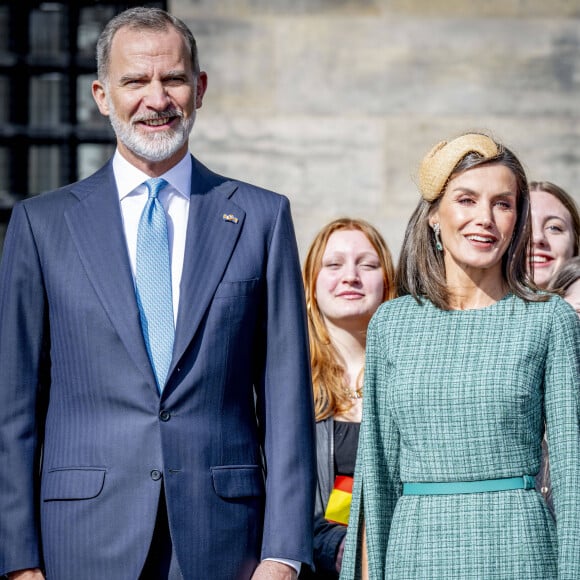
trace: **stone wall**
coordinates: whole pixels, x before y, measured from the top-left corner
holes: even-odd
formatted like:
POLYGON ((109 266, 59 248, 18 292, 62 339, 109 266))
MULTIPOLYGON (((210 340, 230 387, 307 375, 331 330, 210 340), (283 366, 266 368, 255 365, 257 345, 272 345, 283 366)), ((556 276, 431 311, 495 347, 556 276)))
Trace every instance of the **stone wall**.
POLYGON ((209 87, 192 136, 192 152, 215 170, 289 195, 302 256, 318 229, 332 218, 345 215, 367 218, 380 229, 397 256, 406 223, 418 199, 414 179, 418 161, 435 142, 466 130, 486 130, 513 149, 524 163, 530 178, 552 180, 580 199, 580 0, 489 0, 484 3, 453 0, 170 0, 169 8, 190 25, 198 41, 202 68, 209 73, 209 87))

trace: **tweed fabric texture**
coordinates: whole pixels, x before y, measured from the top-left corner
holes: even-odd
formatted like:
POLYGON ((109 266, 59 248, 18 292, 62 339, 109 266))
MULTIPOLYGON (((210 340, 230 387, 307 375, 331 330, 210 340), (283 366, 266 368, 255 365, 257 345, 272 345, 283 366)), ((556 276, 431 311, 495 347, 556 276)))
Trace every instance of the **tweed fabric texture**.
POLYGON ((489 308, 464 311, 441 311, 426 300, 420 305, 410 295, 383 304, 372 320, 368 330, 363 415, 350 520, 341 579, 360 578, 361 535, 364 521, 371 579, 499 579, 522 578, 539 580, 580 578, 580 483, 579 378, 580 342, 578 316, 558 297, 543 303, 528 303, 510 294, 489 308), (540 494, 533 490, 515 490, 465 495, 401 496, 402 482, 438 482, 491 479, 538 473, 545 419, 550 436, 550 454, 557 527, 554 523, 540 494))

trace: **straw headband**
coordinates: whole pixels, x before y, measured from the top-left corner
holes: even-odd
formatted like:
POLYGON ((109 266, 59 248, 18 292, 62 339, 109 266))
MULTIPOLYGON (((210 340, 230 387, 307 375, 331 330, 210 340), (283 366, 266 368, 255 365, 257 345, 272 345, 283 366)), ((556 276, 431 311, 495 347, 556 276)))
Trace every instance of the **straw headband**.
POLYGON ((497 144, 488 136, 480 134, 465 134, 449 142, 441 141, 426 155, 421 164, 419 172, 419 187, 422 197, 429 202, 436 200, 442 192, 452 172, 459 162, 468 154, 474 152, 480 154, 487 160, 497 156, 499 152, 497 144))

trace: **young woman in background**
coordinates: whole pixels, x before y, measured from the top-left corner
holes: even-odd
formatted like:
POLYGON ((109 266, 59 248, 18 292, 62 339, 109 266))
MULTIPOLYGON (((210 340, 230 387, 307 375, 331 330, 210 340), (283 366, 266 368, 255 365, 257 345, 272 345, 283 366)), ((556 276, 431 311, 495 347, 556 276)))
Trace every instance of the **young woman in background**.
POLYGON ((367 327, 370 319, 380 304, 394 296, 394 269, 390 253, 383 238, 373 226, 362 220, 343 218, 329 223, 318 233, 308 252, 303 269, 309 329, 316 419, 318 482, 315 509, 314 558, 315 572, 304 569, 300 578, 337 578, 342 559, 361 416, 363 391, 362 386, 367 327))

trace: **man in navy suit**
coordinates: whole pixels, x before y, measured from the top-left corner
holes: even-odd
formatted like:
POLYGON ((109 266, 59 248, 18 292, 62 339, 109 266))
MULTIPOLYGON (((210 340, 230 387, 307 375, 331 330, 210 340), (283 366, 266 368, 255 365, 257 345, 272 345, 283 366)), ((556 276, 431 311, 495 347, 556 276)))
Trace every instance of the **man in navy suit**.
POLYGON ((109 117, 118 139, 113 160, 89 178, 18 204, 13 211, 0 268, 0 572, 10 577, 58 580, 204 579, 215 580, 295 578, 301 563, 310 564, 314 481, 313 419, 304 305, 298 257, 287 198, 213 173, 188 153, 188 138, 207 86, 207 75, 199 70, 195 41, 186 25, 159 9, 134 8, 114 18, 103 31, 98 44, 98 80, 93 83, 93 94, 101 113, 109 117), (158 238, 144 250, 140 223, 146 208, 160 204, 167 255, 142 275, 143 260, 157 260, 158 238), (162 302, 161 270, 170 296, 161 309, 172 330, 161 340, 153 331, 155 315, 146 309, 144 283, 155 283, 152 300, 162 302), (170 338, 165 370, 155 357, 170 338), (162 178, 159 192, 145 182, 151 178, 162 178))

